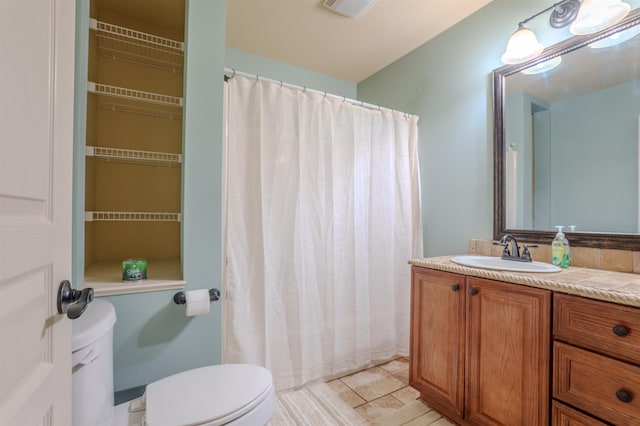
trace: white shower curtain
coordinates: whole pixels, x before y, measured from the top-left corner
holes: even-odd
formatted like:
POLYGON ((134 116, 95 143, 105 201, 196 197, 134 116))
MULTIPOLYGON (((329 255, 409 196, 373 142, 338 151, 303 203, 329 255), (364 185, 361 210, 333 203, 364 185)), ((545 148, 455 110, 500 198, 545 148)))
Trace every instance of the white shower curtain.
POLYGON ((417 117, 384 109, 372 110, 317 93, 289 88, 267 81, 236 76, 228 82, 226 163, 227 171, 225 246, 226 252, 223 361, 260 364, 272 371, 277 390, 290 388, 409 353, 410 269, 408 259, 422 256, 419 173, 417 153, 417 117))

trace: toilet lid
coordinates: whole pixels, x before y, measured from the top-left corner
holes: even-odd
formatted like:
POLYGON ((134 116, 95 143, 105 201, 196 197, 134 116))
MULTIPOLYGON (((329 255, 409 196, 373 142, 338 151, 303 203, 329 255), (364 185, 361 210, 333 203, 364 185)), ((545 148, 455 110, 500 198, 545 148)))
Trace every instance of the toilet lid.
POLYGON ((72 322, 72 353, 84 348, 95 342, 112 329, 116 321, 116 317, 115 310, 112 304, 105 300, 101 299, 94 299, 87 307, 85 312, 77 319, 72 322))
POLYGON ((268 370, 260 366, 244 364, 222 364, 194 369, 173 375, 147 385, 146 390, 146 420, 148 425, 199 425, 207 422, 217 424, 227 423, 241 416, 260 404, 272 391, 272 376, 268 370))

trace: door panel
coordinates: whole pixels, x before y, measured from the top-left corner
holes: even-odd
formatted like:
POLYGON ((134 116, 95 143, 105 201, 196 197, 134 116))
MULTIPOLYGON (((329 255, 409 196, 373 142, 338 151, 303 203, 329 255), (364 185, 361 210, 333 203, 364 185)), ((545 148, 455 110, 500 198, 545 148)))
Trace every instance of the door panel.
POLYGON ((528 419, 527 424, 547 424, 549 399, 550 325, 551 291, 544 290, 476 278, 468 278, 468 287, 471 292, 467 297, 467 352, 466 379, 467 385, 465 407, 467 420, 480 425, 509 425, 522 424, 523 419, 528 419))
POLYGON ((412 272, 412 312, 410 385, 422 393, 422 398, 431 406, 450 416, 457 415, 461 416, 463 412, 464 384, 464 299, 465 277, 455 274, 413 267, 412 272))
POLYGON ((70 0, 0 0, 0 94, 0 127, 2 133, 0 147, 0 425, 30 425, 37 424, 67 426, 71 424, 71 322, 56 312, 57 283, 71 276, 71 198, 73 121, 75 2, 70 0))

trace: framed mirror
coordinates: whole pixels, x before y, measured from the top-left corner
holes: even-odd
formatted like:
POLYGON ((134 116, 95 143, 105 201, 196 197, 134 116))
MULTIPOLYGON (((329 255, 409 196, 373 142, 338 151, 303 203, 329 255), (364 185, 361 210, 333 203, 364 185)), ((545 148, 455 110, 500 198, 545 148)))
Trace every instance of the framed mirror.
POLYGON ((556 232, 555 225, 562 225, 569 240, 574 246, 636 250, 640 251, 640 131, 640 9, 636 9, 619 23, 600 32, 586 36, 575 36, 548 48, 537 58, 521 64, 504 66, 493 71, 494 133, 494 240, 508 232, 523 241, 550 244, 556 232))

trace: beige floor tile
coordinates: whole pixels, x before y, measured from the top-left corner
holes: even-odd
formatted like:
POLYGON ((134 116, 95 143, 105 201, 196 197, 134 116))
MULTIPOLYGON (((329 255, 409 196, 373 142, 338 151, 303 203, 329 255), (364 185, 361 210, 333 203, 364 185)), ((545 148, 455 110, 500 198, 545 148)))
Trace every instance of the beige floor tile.
MULTIPOLYGON (((382 426, 403 425, 426 414, 432 410, 428 407, 418 401, 413 401, 415 402, 406 405, 388 414, 374 419, 370 424, 372 426, 382 426)), ((440 416, 435 417, 439 418, 440 416)))
POLYGON ((383 369, 379 367, 374 367, 367 370, 357 373, 353 375, 341 378, 342 382, 367 401, 372 401, 376 399, 405 387, 405 384, 383 369))
POLYGON ((344 401, 353 408, 361 405, 367 402, 358 395, 341 381, 340 379, 336 379, 327 383, 328 386, 344 401))
POLYGON ((403 424, 403 426, 433 426, 437 425, 439 426, 452 425, 447 420, 442 417, 442 415, 434 410, 432 410, 422 415, 403 424))
POLYGON ((432 423, 432 426, 456 426, 456 424, 449 421, 445 418, 442 418, 442 419, 435 421, 437 422, 432 423))
POLYGON ((415 401, 419 398, 420 392, 409 386, 405 387, 392 393, 391 395, 405 404, 405 405, 415 401))
POLYGON ((380 417, 388 415, 403 407, 402 403, 390 395, 387 395, 380 398, 355 408, 356 412, 362 416, 365 420, 370 421, 380 417))
POLYGON ((390 373, 395 377, 406 385, 410 384, 409 383, 409 360, 406 358, 401 358, 392 361, 379 367, 390 373))

